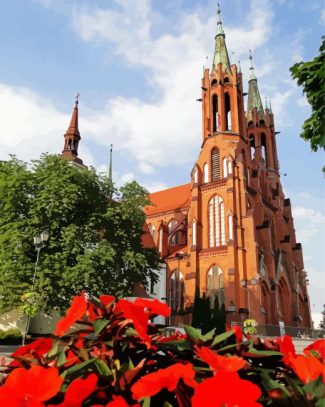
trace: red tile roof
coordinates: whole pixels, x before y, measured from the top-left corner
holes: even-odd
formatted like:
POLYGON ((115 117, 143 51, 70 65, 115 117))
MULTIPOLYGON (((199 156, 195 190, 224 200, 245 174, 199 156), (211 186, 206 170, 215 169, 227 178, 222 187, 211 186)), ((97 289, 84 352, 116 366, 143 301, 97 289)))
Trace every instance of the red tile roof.
POLYGON ((178 186, 161 191, 156 192, 149 195, 149 198, 153 205, 145 207, 145 213, 147 216, 152 215, 159 213, 182 208, 189 206, 191 198, 191 183, 178 186))

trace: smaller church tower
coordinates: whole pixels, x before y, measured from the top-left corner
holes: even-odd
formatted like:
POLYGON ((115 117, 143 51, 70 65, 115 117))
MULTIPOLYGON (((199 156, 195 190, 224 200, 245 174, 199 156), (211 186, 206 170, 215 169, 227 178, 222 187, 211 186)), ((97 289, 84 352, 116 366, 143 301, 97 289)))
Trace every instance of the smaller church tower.
POLYGON ((69 126, 64 136, 64 146, 61 157, 67 159, 77 165, 84 167, 82 160, 78 156, 78 148, 81 137, 78 127, 78 115, 79 93, 76 97, 75 104, 69 126))

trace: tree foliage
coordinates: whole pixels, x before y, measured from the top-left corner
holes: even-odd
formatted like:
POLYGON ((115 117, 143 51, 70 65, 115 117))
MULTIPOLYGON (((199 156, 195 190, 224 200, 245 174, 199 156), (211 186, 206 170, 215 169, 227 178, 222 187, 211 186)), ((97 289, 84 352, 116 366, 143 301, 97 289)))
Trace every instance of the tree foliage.
POLYGON ((322 37, 322 43, 319 51, 319 55, 309 62, 303 62, 297 63, 290 68, 292 77, 297 80, 298 85, 303 87, 303 91, 306 96, 308 102, 311 106, 312 110, 311 116, 304 122, 301 135, 302 138, 309 142, 313 151, 317 151, 318 148, 325 148, 325 37, 322 37))
POLYGON ((135 282, 146 283, 149 279, 157 280, 156 274, 152 270, 159 268, 159 258, 155 249, 143 249, 141 242, 145 217, 142 209, 148 203, 146 190, 134 182, 114 191, 115 200, 109 198, 112 187, 105 177, 97 174, 93 169, 82 171, 58 156, 44 155, 38 160, 29 165, 12 157, 9 161, 0 163, 0 311, 8 310, 22 303, 22 296, 31 290, 36 254, 32 238, 44 230, 48 230, 50 237, 41 252, 36 278, 35 290, 41 297, 43 310, 55 308, 64 309, 68 298, 78 293, 83 289, 90 294, 97 295, 109 291, 118 296, 129 295, 135 282))

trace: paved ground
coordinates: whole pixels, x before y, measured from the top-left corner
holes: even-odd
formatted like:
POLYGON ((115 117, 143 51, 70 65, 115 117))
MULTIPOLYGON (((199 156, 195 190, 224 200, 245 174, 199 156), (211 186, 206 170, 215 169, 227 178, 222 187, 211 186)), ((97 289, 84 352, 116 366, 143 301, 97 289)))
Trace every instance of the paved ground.
POLYGON ((4 345, 0 345, 0 360, 3 357, 5 357, 6 361, 6 363, 11 360, 9 357, 9 355, 15 351, 19 346, 15 345, 15 346, 4 345))

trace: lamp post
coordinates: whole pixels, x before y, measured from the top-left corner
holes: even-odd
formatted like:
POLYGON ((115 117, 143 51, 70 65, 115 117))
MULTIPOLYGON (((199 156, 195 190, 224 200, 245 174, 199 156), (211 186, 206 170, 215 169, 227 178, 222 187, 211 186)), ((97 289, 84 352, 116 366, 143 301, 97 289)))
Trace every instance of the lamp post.
MULTIPOLYGON (((40 235, 36 235, 33 240, 34 244, 37 254, 34 271, 32 282, 32 289, 31 293, 34 294, 35 290, 35 286, 37 269, 39 261, 41 248, 42 249, 45 245, 46 240, 47 241, 49 237, 49 233, 47 231, 43 231, 40 235)), ((30 323, 31 318, 30 314, 27 314, 27 319, 25 329, 22 340, 22 345, 25 345, 27 335, 30 323)), ((33 296, 31 300, 33 303, 33 296)))

